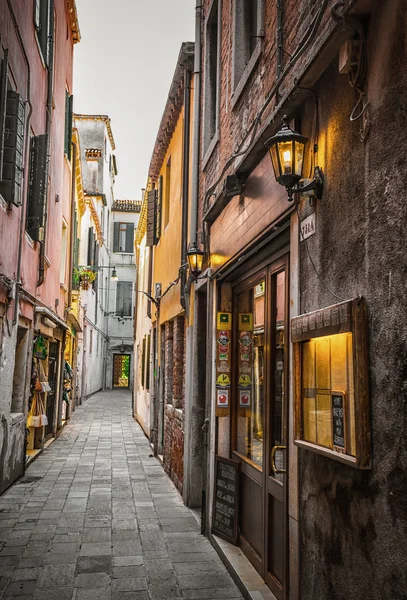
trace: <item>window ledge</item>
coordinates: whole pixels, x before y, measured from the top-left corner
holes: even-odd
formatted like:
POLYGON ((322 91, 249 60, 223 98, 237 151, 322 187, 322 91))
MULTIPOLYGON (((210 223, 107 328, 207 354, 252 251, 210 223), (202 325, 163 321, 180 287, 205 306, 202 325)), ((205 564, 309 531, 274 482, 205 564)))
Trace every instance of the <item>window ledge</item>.
POLYGON ((8 204, 2 196, 0 194, 0 206, 4 211, 4 212, 8 213, 9 211, 9 206, 8 204))
POLYGON ((241 77, 232 94, 231 101, 232 110, 234 109, 241 96, 246 85, 257 63, 262 51, 262 40, 260 39, 255 48, 252 55, 243 72, 241 77))
POLYGON ((30 247, 33 249, 35 248, 35 241, 31 238, 27 232, 25 232, 25 238, 30 247))
POLYGON ((219 129, 218 127, 207 149, 204 154, 204 156, 202 162, 202 170, 204 171, 219 141, 219 129))

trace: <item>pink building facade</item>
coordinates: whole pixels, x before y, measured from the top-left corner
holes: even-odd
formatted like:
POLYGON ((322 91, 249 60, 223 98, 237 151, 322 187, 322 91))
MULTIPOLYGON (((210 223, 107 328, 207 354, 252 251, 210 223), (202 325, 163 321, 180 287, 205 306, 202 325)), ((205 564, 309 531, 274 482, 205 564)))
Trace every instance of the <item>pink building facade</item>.
POLYGON ((6 0, 0 4, 0 60, 1 64, 0 109, 0 494, 24 471, 26 450, 31 457, 42 449, 45 439, 56 434, 66 413, 62 400, 64 377, 64 348, 68 333, 74 335, 78 328, 74 318, 69 318, 72 284, 70 280, 73 233, 70 228, 73 199, 71 161, 71 136, 73 50, 80 37, 74 0, 6 0), (41 398, 49 421, 46 426, 25 428, 34 397, 41 398), (35 380, 47 382, 42 393, 34 394, 35 380))

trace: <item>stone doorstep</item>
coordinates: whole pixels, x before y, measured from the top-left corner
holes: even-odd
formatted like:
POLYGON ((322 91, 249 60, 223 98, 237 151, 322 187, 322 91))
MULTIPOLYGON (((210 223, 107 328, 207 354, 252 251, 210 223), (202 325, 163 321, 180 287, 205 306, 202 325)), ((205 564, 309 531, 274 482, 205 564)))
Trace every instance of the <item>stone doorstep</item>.
POLYGON ((43 444, 43 448, 36 449, 34 450, 38 450, 35 454, 28 456, 28 459, 26 455, 25 469, 27 469, 29 465, 30 465, 42 454, 43 450, 47 449, 59 436, 63 431, 64 427, 70 422, 68 421, 64 421, 54 437, 53 435, 50 439, 49 439, 43 444))
POLYGON ((243 553, 241 549, 231 544, 212 534, 209 539, 234 581, 246 600, 278 600, 267 586, 264 581, 243 553))

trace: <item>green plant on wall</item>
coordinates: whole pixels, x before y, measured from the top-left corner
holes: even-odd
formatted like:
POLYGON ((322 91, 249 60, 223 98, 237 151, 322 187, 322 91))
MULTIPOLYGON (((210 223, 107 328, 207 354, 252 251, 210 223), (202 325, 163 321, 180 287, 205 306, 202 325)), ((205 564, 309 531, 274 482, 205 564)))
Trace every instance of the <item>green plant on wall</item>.
POLYGON ((91 267, 84 266, 86 267, 78 267, 74 268, 73 273, 73 277, 74 283, 78 284, 85 288, 96 279, 97 274, 95 270, 91 267))

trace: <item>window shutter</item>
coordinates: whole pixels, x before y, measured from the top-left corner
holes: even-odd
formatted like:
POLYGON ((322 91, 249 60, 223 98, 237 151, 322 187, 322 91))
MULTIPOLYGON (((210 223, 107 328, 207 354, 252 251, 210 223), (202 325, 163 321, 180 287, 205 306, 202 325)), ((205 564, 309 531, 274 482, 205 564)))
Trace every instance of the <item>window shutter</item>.
POLYGON ((8 52, 7 48, 4 52, 4 56, 1 62, 0 87, 0 181, 2 180, 3 166, 4 152, 4 148, 6 117, 7 90, 8 74, 8 52))
POLYGON ((144 337, 142 343, 142 369, 141 380, 141 384, 144 389, 145 386, 145 370, 146 350, 146 337, 144 337))
POLYGON ((29 190, 28 195, 27 219, 26 226, 27 232, 33 240, 44 241, 44 231, 46 208, 47 190, 48 186, 47 165, 47 135, 43 134, 32 138, 30 148, 29 190))
POLYGON ((150 389, 150 355, 151 341, 151 337, 149 334, 147 337, 146 363, 146 372, 145 385, 145 389, 148 390, 150 389))
POLYGON ((70 161, 71 159, 71 154, 72 132, 73 110, 73 96, 66 91, 65 98, 65 125, 64 148, 64 152, 70 161))
POLYGON ((22 178, 23 170, 24 132, 25 116, 25 104, 20 95, 10 89, 7 94, 6 110, 5 129, 7 133, 4 138, 3 168, 2 181, 0 184, 0 193, 7 202, 12 202, 18 207, 21 203, 22 178))
POLYGON ((126 253, 134 253, 134 224, 132 223, 127 223, 126 240, 126 253))
POLYGON ((117 222, 114 222, 114 228, 113 247, 113 252, 118 252, 120 251, 119 244, 119 225, 121 225, 117 222))
POLYGON ((156 212, 156 204, 157 190, 152 190, 148 192, 147 205, 147 217, 146 240, 146 246, 150 247, 155 245, 155 236, 156 222, 155 218, 156 212))
POLYGON ((87 265, 90 266, 94 266, 95 254, 95 236, 93 231, 93 227, 90 227, 88 231, 88 246, 87 261, 87 265))
POLYGON ((161 218, 162 210, 163 188, 163 177, 161 176, 159 177, 158 188, 157 200, 156 207, 156 223, 155 240, 155 244, 157 244, 160 238, 161 234, 161 218))

